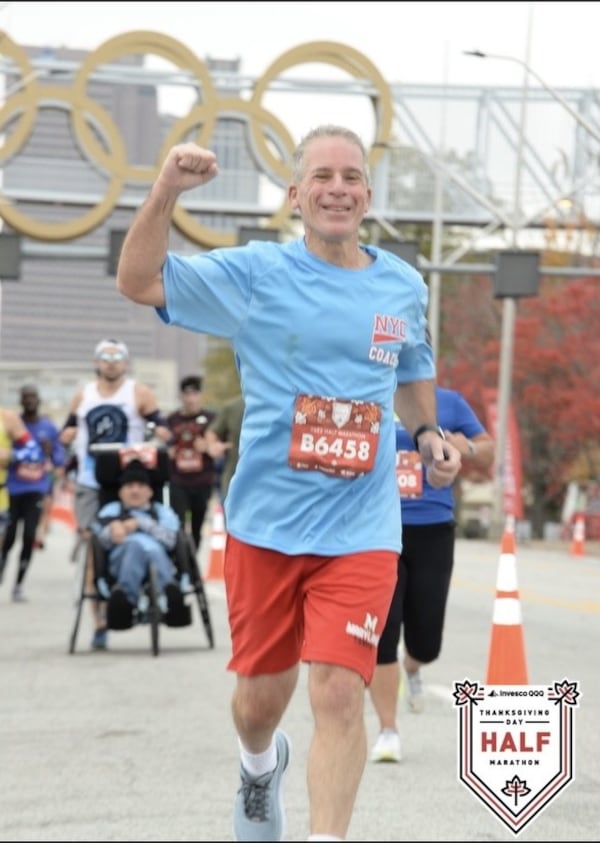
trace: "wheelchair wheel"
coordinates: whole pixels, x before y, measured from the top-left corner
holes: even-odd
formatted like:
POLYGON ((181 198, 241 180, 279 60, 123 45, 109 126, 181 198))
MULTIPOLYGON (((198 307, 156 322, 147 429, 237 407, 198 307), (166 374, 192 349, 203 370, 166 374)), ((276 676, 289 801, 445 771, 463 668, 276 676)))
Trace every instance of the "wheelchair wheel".
POLYGON ((192 542, 190 538, 188 545, 189 545, 189 563, 191 574, 192 586, 196 599, 200 616, 202 620, 210 649, 213 649, 215 645, 213 628, 205 589, 192 542))
POLYGON ((191 536, 180 529, 178 537, 177 555, 179 571, 186 573, 189 577, 189 585, 185 593, 188 595, 194 593, 198 607, 200 617, 202 621, 208 642, 211 649, 215 646, 213 630, 208 603, 199 567, 197 562, 195 548, 191 536))
POLYGON ((86 593, 86 583, 88 567, 91 563, 90 550, 88 543, 84 538, 80 537, 75 545, 71 559, 75 564, 75 573, 73 585, 74 613, 74 619, 73 626, 69 642, 69 654, 73 654, 75 651, 78 632, 81 619, 83 604, 86 598, 91 596, 86 593))
POLYGON ((200 615, 201 616, 210 649, 215 647, 213 629, 206 595, 203 582, 199 574, 193 585, 194 591, 196 598, 200 615))
POLYGON ((149 600, 148 617, 151 633, 151 642, 152 652, 154 656, 158 656, 159 652, 159 632, 161 620, 161 612, 158 600, 159 590, 157 570, 155 565, 151 564, 149 570, 148 584, 149 600))

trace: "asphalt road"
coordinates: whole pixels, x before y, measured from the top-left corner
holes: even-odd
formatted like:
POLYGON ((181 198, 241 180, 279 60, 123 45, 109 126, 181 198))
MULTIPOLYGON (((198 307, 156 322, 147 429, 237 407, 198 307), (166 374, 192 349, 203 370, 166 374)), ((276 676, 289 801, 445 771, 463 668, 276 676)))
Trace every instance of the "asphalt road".
MULTIPOLYGON (((28 603, 12 604, 9 596, 16 565, 14 548, 0 592, 0 841, 204 841, 231 840, 231 806, 237 785, 238 751, 228 706, 234 678, 226 671, 229 647, 222 580, 206 582, 217 645, 208 650, 204 629, 195 612, 192 626, 182 629, 161 628, 160 654, 152 656, 148 627, 112 633, 108 652, 92 652, 89 606, 85 606, 74 655, 67 651, 73 620, 74 564, 69 559, 74 537, 63 524, 55 523, 45 549, 36 555, 27 582, 28 603)), ((424 670, 427 704, 424 714, 409 714, 402 696, 399 701, 404 760, 399 765, 367 765, 349 834, 351 840, 505 841, 517 837, 457 777, 457 713, 451 701, 455 681, 485 679, 499 552, 493 543, 459 539, 442 657, 424 670)), ((524 841, 598 840, 600 825, 600 673, 597 666, 600 647, 600 556, 571 557, 567 551, 538 546, 517 547, 517 569, 529 682, 536 685, 566 678, 578 681, 582 696, 576 716, 573 781, 517 836, 524 841)), ((292 761, 287 779, 288 840, 305 840, 309 829, 304 767, 312 725, 304 673, 283 724, 292 741, 292 761)), ((378 725, 369 701, 365 709, 370 746, 375 739, 378 725)))

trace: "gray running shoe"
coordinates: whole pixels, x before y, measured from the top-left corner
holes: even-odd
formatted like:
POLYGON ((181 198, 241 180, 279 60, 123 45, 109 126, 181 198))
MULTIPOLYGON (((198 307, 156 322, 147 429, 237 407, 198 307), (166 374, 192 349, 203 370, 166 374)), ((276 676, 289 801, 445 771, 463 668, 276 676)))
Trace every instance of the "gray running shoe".
POLYGON ((12 592, 12 602, 26 602, 27 599, 24 593, 22 585, 15 585, 12 592))
POLYGON ((234 804, 234 840, 239 841, 282 841, 285 833, 285 812, 283 802, 283 776, 288 766, 290 754, 290 743, 284 732, 277 730, 275 736, 277 751, 277 764, 274 770, 257 778, 251 778, 241 765, 240 770, 241 783, 234 804))

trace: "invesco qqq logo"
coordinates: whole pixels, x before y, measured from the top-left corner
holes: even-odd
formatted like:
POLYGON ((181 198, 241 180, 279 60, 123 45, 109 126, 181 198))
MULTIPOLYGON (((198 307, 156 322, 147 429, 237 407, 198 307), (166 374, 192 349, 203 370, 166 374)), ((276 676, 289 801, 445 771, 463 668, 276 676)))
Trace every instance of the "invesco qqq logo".
MULTIPOLYGON (((288 182, 291 175, 291 158, 295 144, 287 129, 276 115, 263 107, 262 101, 270 83, 293 66, 305 63, 320 63, 334 65, 358 79, 367 80, 375 93, 368 92, 375 110, 376 132, 369 153, 369 163, 372 168, 380 158, 389 139, 392 120, 392 99, 388 85, 375 66, 361 53, 344 44, 326 41, 309 42, 290 49, 273 62, 255 84, 249 99, 219 95, 205 63, 179 41, 160 33, 149 31, 132 31, 109 39, 84 59, 71 86, 43 84, 23 49, 1 32, 0 53, 13 61, 21 72, 21 84, 0 109, 0 131, 10 122, 11 128, 0 148, 0 163, 7 161, 23 147, 34 128, 38 111, 42 106, 69 111, 74 138, 86 161, 107 176, 106 191, 98 204, 74 219, 50 222, 33 219, 15 205, 5 201, 0 206, 0 216, 17 232, 41 241, 62 241, 76 238, 90 232, 108 217, 117 204, 124 185, 152 185, 169 149, 193 133, 195 142, 209 148, 218 117, 242 121, 245 125, 254 158, 265 173, 277 183, 288 182), (130 54, 152 54, 160 56, 191 75, 190 84, 198 84, 201 102, 174 123, 157 154, 155 166, 141 166, 128 162, 124 142, 118 128, 105 108, 88 95, 88 81, 99 66, 130 54), (275 138, 279 142, 269 144, 268 138, 275 138)), ((206 247, 235 245, 238 235, 202 226, 185 208, 178 204, 173 217, 174 224, 190 240, 206 247)), ((267 221, 268 227, 278 228, 290 214, 285 198, 283 204, 267 221)))

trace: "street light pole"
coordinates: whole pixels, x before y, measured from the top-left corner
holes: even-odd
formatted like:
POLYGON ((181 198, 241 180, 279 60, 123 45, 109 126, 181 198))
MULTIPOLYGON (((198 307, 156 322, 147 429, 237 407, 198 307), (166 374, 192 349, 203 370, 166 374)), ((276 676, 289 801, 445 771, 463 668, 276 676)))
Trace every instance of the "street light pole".
MULTIPOLYGON (((498 426, 496 446, 496 463, 495 492, 492 519, 492 525, 495 530, 501 529, 501 521, 503 514, 503 494, 505 463, 506 439, 511 389, 515 310, 515 300, 508 296, 504 301, 498 393, 498 426)), ((466 55, 484 59, 488 58, 513 62, 521 66, 525 72, 515 179, 515 194, 513 223, 511 227, 513 247, 516 245, 519 226, 519 211, 523 155, 527 85, 528 75, 534 78, 572 117, 591 137, 600 142, 600 131, 587 120, 557 91, 546 82, 529 64, 529 57, 531 42, 531 32, 532 4, 530 4, 528 22, 526 56, 524 60, 515 56, 483 52, 479 50, 462 51, 466 55)))
MULTIPOLYGON (((438 166, 435 171, 433 217, 431 251, 431 260, 433 264, 440 264, 442 255, 444 194, 445 180, 444 170, 438 166)), ((429 304, 428 317, 431 336, 431 342, 435 361, 437 362, 439 353, 441 276, 438 270, 429 272, 429 304)), ((437 156, 439 160, 443 160, 445 149, 447 113, 446 87, 447 79, 448 45, 446 45, 444 56, 444 95, 442 101, 440 120, 439 146, 437 156)))
MULTIPOLYGON (((508 296, 503 299, 502 325, 497 398, 497 420, 495 462, 494 489, 490 529, 491 538, 497 539, 501 536, 504 526, 504 495, 506 476, 506 447, 512 384, 514 333, 516 310, 515 297, 508 296)), ((532 3, 529 7, 526 41, 526 59, 522 60, 506 56, 487 54, 478 51, 464 52, 481 58, 490 57, 513 60, 524 68, 520 118, 516 157, 513 213, 511 224, 511 242, 513 248, 517 248, 520 223, 521 188, 527 107, 529 60, 531 44, 532 3)))
POLYGON ((521 65, 526 71, 530 75, 571 115, 576 122, 580 125, 593 137, 600 142, 600 131, 588 121, 575 109, 570 104, 560 93, 543 80, 536 71, 532 69, 528 62, 519 58, 514 56, 489 53, 477 50, 463 51, 464 56, 465 55, 486 59, 487 58, 509 61, 521 65))

